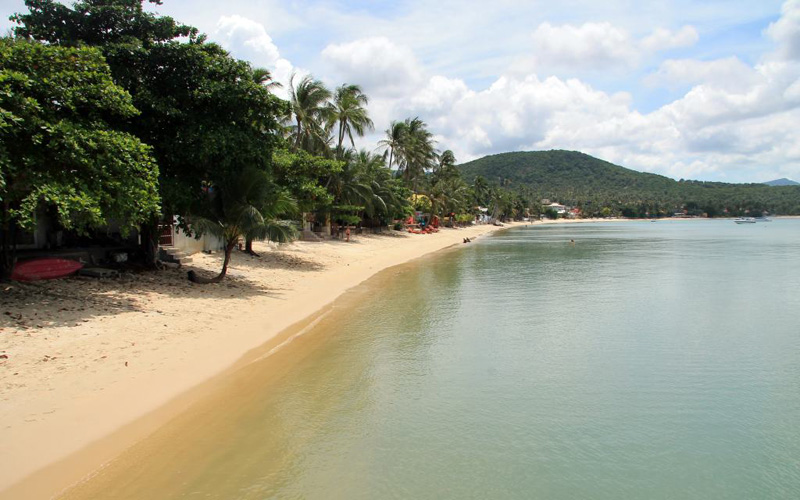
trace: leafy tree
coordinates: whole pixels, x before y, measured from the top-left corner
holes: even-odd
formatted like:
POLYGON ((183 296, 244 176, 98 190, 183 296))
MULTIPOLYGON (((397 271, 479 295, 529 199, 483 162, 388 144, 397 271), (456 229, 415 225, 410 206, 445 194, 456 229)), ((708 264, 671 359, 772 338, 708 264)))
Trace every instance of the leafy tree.
POLYGON ((134 136, 111 128, 108 121, 116 117, 131 117, 137 114, 130 95, 113 83, 109 69, 99 51, 91 48, 69 48, 7 38, 0 40, 0 188, 2 205, 3 257, 0 262, 2 277, 9 277, 13 265, 11 249, 16 228, 33 229, 36 211, 43 204, 54 207, 61 226, 78 230, 104 225, 112 218, 134 228, 158 212, 157 169, 149 148, 134 136))
POLYGON ((334 196, 327 190, 326 185, 331 176, 337 175, 343 169, 343 162, 341 161, 314 156, 304 151, 291 152, 285 149, 276 150, 273 156, 273 171, 276 183, 286 188, 298 204, 301 212, 313 212, 319 210, 325 211, 333 204, 334 196))
MULTIPOLYGON (((190 213, 196 204, 203 202, 202 184, 237 175, 245 165, 267 170, 271 153, 277 139, 277 116, 285 112, 285 104, 270 93, 263 71, 255 71, 246 63, 233 59, 218 45, 206 43, 196 29, 144 11, 141 0, 80 0, 70 8, 52 0, 26 0, 30 13, 14 15, 17 36, 41 40, 53 45, 69 46, 90 45, 99 47, 109 64, 114 80, 129 92, 140 114, 111 120, 111 126, 130 132, 151 146, 160 170, 159 186, 165 214, 169 215, 190 213)), ((157 218, 153 218, 145 227, 144 244, 151 261, 155 258, 157 218)))

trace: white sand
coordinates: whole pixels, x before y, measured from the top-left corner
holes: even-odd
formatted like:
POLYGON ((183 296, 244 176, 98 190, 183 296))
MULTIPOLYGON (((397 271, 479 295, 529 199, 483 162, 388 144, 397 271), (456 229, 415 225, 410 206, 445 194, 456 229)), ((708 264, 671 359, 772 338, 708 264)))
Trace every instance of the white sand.
POLYGON ((38 283, 5 285, 0 293, 0 498, 37 498, 54 494, 66 485, 55 482, 75 481, 164 423, 165 414, 137 427, 128 425, 163 406, 195 386, 225 370, 248 352, 273 338, 288 327, 312 315, 346 291, 381 270, 499 229, 492 226, 479 226, 456 230, 445 229, 434 235, 403 234, 359 236, 349 242, 299 242, 279 248, 256 244, 260 259, 235 252, 227 279, 222 284, 194 285, 185 280, 189 268, 214 275, 221 266, 221 255, 196 254, 192 263, 182 269, 132 275, 124 279, 100 280, 77 278, 38 283), (102 446, 91 458, 43 481, 36 476, 6 490, 33 473, 57 462, 70 463, 70 456, 127 425, 133 429, 123 438, 102 446))

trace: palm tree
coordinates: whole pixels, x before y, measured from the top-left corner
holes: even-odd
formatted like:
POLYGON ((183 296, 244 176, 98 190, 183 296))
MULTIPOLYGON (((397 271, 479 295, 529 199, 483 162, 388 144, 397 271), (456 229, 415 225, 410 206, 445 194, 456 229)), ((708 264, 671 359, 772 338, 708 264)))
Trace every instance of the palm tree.
POLYGON ((405 134, 406 124, 405 122, 392 121, 389 128, 385 130, 386 138, 378 142, 379 146, 387 149, 389 153, 388 169, 392 169, 394 157, 396 151, 400 149, 403 136, 405 134))
MULTIPOLYGON (((264 189, 261 193, 262 200, 253 200, 253 204, 259 208, 267 223, 263 225, 254 226, 250 231, 245 234, 245 253, 255 257, 260 257, 252 248, 253 241, 258 240, 278 241, 283 242, 280 237, 274 238, 276 229, 272 227, 274 219, 281 215, 298 214, 298 207, 296 201, 284 190, 274 190, 275 186, 271 186, 274 188, 268 191, 264 189)), ((289 223, 279 220, 276 224, 280 226, 285 226, 289 223)))
POLYGON ((358 153, 350 149, 345 155, 341 170, 332 174, 328 180, 328 190, 334 197, 334 203, 338 205, 361 206, 365 208, 372 207, 375 201, 371 183, 365 174, 366 163, 371 160, 366 152, 358 153))
POLYGON ((294 150, 303 149, 313 154, 324 149, 324 145, 328 143, 328 134, 325 126, 329 121, 332 111, 332 107, 328 101, 332 96, 330 91, 320 80, 315 80, 309 75, 303 77, 297 85, 293 84, 296 75, 293 74, 290 80, 290 120, 293 115, 295 126, 294 150))
POLYGON ((344 84, 337 88, 333 97, 332 109, 329 118, 329 127, 338 124, 338 138, 337 151, 339 155, 343 155, 342 145, 345 137, 350 138, 351 146, 355 149, 353 130, 360 137, 364 136, 365 130, 372 130, 374 126, 372 121, 369 117, 366 107, 368 103, 368 98, 358 85, 344 84))
POLYGON ((473 190, 477 204, 483 206, 488 205, 489 200, 491 191, 490 192, 490 187, 485 178, 481 176, 477 176, 474 180, 473 186, 473 190))
POLYGON ((436 175, 434 178, 428 191, 428 196, 431 202, 431 220, 445 210, 455 212, 464 207, 467 201, 469 191, 468 187, 460 177, 456 176, 440 176, 436 175))
POLYGON ((265 68, 255 68, 252 70, 253 78, 254 82, 272 91, 276 88, 281 88, 284 86, 279 82, 275 81, 272 76, 271 71, 265 68))
POLYGON ((209 233, 223 240, 225 253, 222 270, 216 277, 210 279, 199 276, 193 271, 188 272, 189 281, 202 284, 221 282, 226 275, 232 252, 241 236, 259 239, 268 239, 279 242, 287 242, 295 236, 297 230, 290 222, 277 220, 277 216, 289 209, 291 204, 286 198, 270 203, 266 201, 273 188, 270 178, 264 171, 253 168, 247 168, 231 181, 218 186, 209 186, 206 206, 202 209, 201 213, 190 218, 192 229, 198 234, 209 233))
POLYGON ((433 135, 427 129, 427 125, 417 117, 406 119, 403 123, 398 147, 394 150, 398 165, 404 179, 411 187, 416 195, 417 187, 425 172, 433 167, 436 156, 434 146, 433 135))

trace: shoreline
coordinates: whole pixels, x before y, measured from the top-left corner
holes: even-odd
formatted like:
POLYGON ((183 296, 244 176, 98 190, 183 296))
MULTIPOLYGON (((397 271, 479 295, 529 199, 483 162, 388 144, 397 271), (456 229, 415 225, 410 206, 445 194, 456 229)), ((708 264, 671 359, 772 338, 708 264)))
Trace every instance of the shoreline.
MULTIPOLYGON (((517 223, 500 226, 483 225, 457 229, 444 229, 433 235, 400 234, 359 236, 351 242, 298 242, 278 250, 266 244, 256 246, 267 265, 246 271, 249 257, 237 253, 227 280, 219 285, 189 285, 184 270, 141 275, 126 291, 118 283, 75 280, 54 281, 57 293, 41 285, 24 288, 21 318, 16 328, 7 326, 13 315, 3 315, 1 352, 7 355, 0 367, 2 397, 0 438, 4 444, 0 460, 0 498, 39 498, 52 496, 84 478, 188 408, 205 392, 199 388, 247 362, 251 353, 277 349, 304 328, 312 325, 339 296, 380 272, 461 243, 464 236, 473 239, 526 224, 517 223), (39 323, 27 323, 28 315, 34 318, 53 302, 54 315, 71 318, 38 318, 39 323), (157 287, 177 287, 172 296, 160 290, 147 294, 147 285, 155 280, 157 287), (108 299, 119 307, 104 307, 76 294, 85 294, 91 298, 108 299), (129 294, 144 296, 126 309, 116 303, 130 299, 129 294), (73 307, 68 298, 89 303, 87 307, 73 307), (84 290, 96 286, 98 294, 84 290), (73 308, 82 310, 76 319, 73 308)), ((199 262, 184 267, 213 273, 222 256, 198 254, 199 262)), ((4 309, 9 310, 17 304, 3 299, 4 309)))

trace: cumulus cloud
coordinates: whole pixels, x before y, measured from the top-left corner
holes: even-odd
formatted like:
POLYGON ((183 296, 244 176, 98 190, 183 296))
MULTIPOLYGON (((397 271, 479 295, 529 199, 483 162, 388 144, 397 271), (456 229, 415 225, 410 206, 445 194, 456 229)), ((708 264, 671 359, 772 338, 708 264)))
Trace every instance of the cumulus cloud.
POLYGON ((377 95, 382 95, 406 91, 419 85, 423 77, 420 65, 413 53, 408 47, 399 45, 384 37, 369 37, 345 43, 328 45, 322 52, 323 58, 332 66, 334 71, 344 82, 358 82, 364 89, 377 95))
POLYGON ((237 15, 220 17, 214 33, 214 38, 225 47, 230 50, 235 50, 243 55, 243 57, 255 63, 267 66, 274 66, 280 58, 279 50, 267 33, 263 25, 250 19, 237 15))
POLYGON ((652 34, 644 38, 641 42, 641 47, 645 50, 654 52, 679 48, 689 47, 695 44, 699 40, 699 36, 695 28, 691 26, 685 26, 675 33, 667 29, 661 28, 656 29, 652 34))
POLYGON ((800 0, 787 0, 782 7, 782 13, 780 19, 769 26, 766 32, 778 45, 777 55, 782 58, 792 60, 800 60, 800 0))
POLYGON ((271 71, 274 80, 284 85, 288 83, 291 74, 296 70, 290 62, 281 56, 278 48, 269 35, 263 25, 251 19, 237 15, 222 16, 219 20, 213 33, 212 38, 232 53, 236 57, 250 61, 254 66, 267 68, 271 71))
POLYGON ((564 66, 590 66, 596 68, 600 68, 618 64, 629 65, 634 63, 638 56, 637 52, 628 33, 608 23, 586 23, 580 26, 566 25, 554 26, 546 22, 539 25, 532 35, 534 56, 539 63, 547 65, 564 66))
POLYGON ((710 84, 716 87, 733 90, 747 88, 751 86, 756 82, 757 74, 753 67, 746 64, 736 57, 730 57, 709 61, 703 61, 691 59, 669 60, 663 61, 657 71, 644 79, 645 83, 651 86, 664 86, 672 88, 703 83, 710 84))
POLYGON ((625 30, 607 22, 599 23, 585 23, 580 26, 567 24, 558 26, 546 22, 539 25, 532 35, 534 60, 537 67, 554 67, 598 70, 616 66, 631 67, 639 63, 643 56, 649 53, 690 46, 696 43, 700 37, 693 26, 685 26, 676 32, 663 28, 658 28, 650 35, 642 39, 636 39, 625 30))

